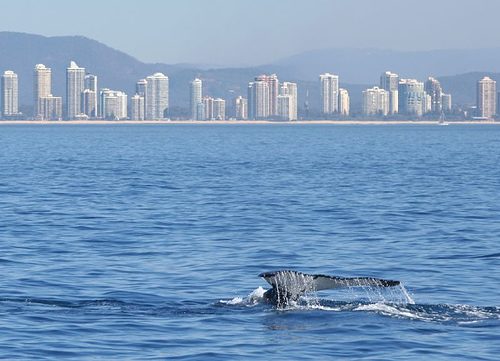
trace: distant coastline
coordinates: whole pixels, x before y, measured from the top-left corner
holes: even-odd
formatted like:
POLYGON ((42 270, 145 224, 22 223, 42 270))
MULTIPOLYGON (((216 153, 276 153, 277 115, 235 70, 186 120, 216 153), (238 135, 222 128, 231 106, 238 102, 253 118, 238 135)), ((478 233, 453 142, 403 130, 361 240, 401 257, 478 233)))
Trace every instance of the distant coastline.
MULTIPOLYGON (((128 125, 198 125, 439 125, 439 120, 392 121, 374 120, 348 120, 344 121, 336 120, 280 121, 260 120, 236 120, 214 121, 173 120, 143 121, 124 120, 118 121, 96 120, 50 121, 21 120, 11 121, 5 121, 1 120, 0 125, 128 125)), ((450 121, 449 125, 469 124, 476 125, 500 125, 500 122, 492 121, 450 121)))

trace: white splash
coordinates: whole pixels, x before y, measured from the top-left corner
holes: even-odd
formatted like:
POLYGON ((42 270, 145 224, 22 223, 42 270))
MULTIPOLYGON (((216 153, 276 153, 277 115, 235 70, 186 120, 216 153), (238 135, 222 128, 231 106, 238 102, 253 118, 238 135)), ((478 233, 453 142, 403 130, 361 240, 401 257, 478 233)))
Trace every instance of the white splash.
POLYGON ((264 293, 267 291, 261 287, 259 287, 253 291, 245 298, 244 298, 240 296, 234 298, 230 300, 222 300, 218 301, 222 304, 235 306, 233 305, 246 305, 250 306, 258 304, 262 302, 264 298, 264 293))
POLYGON ((355 308, 354 311, 366 311, 375 312, 384 315, 394 317, 406 318, 413 319, 422 319, 420 316, 409 310, 402 308, 397 308, 397 306, 381 302, 370 304, 365 305, 361 305, 355 308))

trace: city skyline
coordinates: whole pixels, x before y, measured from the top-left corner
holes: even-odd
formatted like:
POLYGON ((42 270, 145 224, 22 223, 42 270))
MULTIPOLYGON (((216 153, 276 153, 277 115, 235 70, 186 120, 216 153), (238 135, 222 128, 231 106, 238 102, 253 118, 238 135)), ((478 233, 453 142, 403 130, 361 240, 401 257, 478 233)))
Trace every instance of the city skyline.
MULTIPOLYGON (((42 120, 78 120, 95 119, 118 120, 160 120, 169 119, 169 77, 159 71, 136 82, 136 92, 131 97, 122 91, 98 87, 98 76, 87 72, 73 60, 66 69, 66 98, 64 103, 62 98, 51 94, 51 69, 40 63, 35 65, 33 71, 33 113, 29 119, 42 120), (64 114, 61 110, 63 103, 66 110, 64 114)), ((227 118, 246 120, 288 120, 309 119, 308 97, 304 105, 305 118, 299 116, 298 87, 296 83, 285 81, 280 81, 277 74, 261 74, 255 76, 248 84, 246 100, 239 94, 234 94, 231 100, 232 108, 230 114, 226 112, 226 99, 209 95, 203 96, 203 81, 195 77, 190 83, 190 103, 188 120, 223 120, 227 118)), ((402 116, 408 119, 419 119, 429 114, 452 113, 452 95, 444 92, 439 81, 433 77, 428 77, 425 82, 409 78, 403 78, 389 70, 380 75, 380 85, 362 90, 363 96, 361 111, 354 111, 354 117, 375 117, 402 116)), ((320 101, 321 105, 318 111, 325 118, 352 117, 349 91, 340 87, 340 76, 328 73, 319 75, 320 101)), ((496 81, 486 76, 477 81, 476 98, 476 105, 469 109, 456 109, 462 117, 480 120, 493 119, 498 115, 498 100, 500 96, 497 92, 496 81)), ((27 118, 19 111, 18 98, 18 76, 13 70, 5 70, 1 78, 1 118, 5 120, 27 118)))

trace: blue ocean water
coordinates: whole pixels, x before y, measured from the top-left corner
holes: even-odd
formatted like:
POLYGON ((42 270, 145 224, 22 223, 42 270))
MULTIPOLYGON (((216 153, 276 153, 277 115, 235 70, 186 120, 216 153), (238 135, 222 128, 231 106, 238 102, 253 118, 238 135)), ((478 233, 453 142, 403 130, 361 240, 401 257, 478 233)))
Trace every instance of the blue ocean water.
POLYGON ((446 127, 425 125, 376 126, 278 125, 6 125, 0 126, 0 359, 187 360, 278 360, 359 359, 380 360, 497 360, 500 353, 500 126, 453 125, 446 127), (356 288, 318 292, 283 310, 262 302, 262 289, 270 287, 257 274, 281 269, 348 277, 365 276, 401 280, 405 286, 382 290, 356 288))

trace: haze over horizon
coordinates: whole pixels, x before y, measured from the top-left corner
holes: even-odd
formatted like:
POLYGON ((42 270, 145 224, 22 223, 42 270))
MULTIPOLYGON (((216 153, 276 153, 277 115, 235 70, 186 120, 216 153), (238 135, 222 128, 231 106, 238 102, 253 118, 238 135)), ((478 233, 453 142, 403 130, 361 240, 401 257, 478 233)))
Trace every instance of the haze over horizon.
POLYGON ((88 0, 84 9, 74 2, 25 0, 20 2, 2 4, 2 12, 13 15, 3 19, 0 30, 29 33, 50 36, 80 35, 94 39, 133 56, 142 62, 171 64, 182 63, 205 64, 224 66, 243 66, 269 63, 310 50, 340 47, 389 49, 399 51, 412 51, 446 49, 462 49, 496 47, 500 45, 497 35, 500 31, 500 23, 496 20, 500 9, 500 2, 493 0, 472 1, 468 0, 442 0, 438 2, 423 0, 414 8, 397 0, 378 2, 367 0, 355 0, 345 3, 339 1, 319 0, 308 2, 301 0, 276 0, 269 2, 262 0, 241 0, 237 2, 226 0, 214 0, 210 2, 199 0, 170 1, 148 0, 141 2, 142 8, 138 8, 137 2, 112 0, 105 1, 88 0), (481 26, 474 26, 475 19, 481 19, 481 26))

